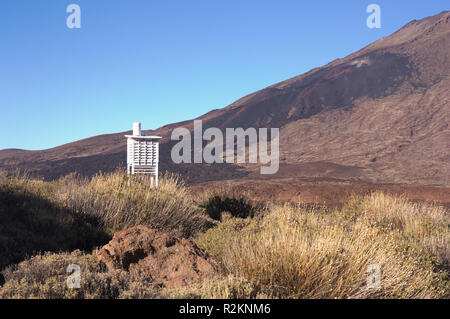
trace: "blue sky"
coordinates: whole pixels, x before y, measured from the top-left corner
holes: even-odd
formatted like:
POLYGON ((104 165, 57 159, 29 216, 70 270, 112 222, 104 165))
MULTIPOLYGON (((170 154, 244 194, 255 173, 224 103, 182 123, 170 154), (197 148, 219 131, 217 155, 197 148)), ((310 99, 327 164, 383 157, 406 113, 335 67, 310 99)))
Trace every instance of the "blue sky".
POLYGON ((264 0, 199 0, 185 1, 151 0, 0 0, 0 148, 44 149, 95 135, 130 130, 132 121, 142 121, 144 129, 156 128, 174 122, 194 118, 216 108, 222 108, 245 95, 345 56, 382 37, 392 33, 411 20, 433 15, 448 9, 449 0, 421 1, 417 0, 375 1, 351 0, 336 1, 264 0), (380 4, 382 29, 370 29, 366 27, 366 6, 372 3, 380 4), (66 7, 73 2, 81 7, 81 29, 68 29, 66 7))

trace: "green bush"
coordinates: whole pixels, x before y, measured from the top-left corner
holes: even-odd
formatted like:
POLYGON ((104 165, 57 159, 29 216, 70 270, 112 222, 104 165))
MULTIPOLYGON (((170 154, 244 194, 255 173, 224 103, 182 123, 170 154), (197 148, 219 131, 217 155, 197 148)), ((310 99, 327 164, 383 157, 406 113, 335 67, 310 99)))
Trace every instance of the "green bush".
POLYGON ((210 217, 215 220, 220 221, 222 218, 222 212, 228 212, 234 217, 242 218, 253 217, 257 209, 250 201, 243 197, 236 197, 232 195, 222 194, 216 194, 209 197, 201 206, 210 217))

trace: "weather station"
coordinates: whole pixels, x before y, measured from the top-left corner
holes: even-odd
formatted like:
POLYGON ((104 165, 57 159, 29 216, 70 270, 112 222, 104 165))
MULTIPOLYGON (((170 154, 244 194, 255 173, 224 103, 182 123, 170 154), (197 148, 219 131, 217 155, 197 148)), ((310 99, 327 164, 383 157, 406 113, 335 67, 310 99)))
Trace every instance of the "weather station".
POLYGON ((124 135, 127 139, 127 172, 129 175, 140 174, 146 174, 150 176, 151 184, 156 187, 158 186, 158 174, 159 152, 159 144, 160 136, 146 136, 144 132, 141 129, 141 123, 136 121, 133 125, 133 135, 124 135))

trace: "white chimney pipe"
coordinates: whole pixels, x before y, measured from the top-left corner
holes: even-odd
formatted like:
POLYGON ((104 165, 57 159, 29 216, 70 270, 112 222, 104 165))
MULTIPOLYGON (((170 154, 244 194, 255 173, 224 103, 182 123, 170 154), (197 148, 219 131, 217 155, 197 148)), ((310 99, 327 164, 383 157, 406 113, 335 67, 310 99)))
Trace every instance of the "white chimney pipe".
POLYGON ((139 122, 134 122, 133 125, 133 135, 136 136, 141 136, 141 123, 139 122))

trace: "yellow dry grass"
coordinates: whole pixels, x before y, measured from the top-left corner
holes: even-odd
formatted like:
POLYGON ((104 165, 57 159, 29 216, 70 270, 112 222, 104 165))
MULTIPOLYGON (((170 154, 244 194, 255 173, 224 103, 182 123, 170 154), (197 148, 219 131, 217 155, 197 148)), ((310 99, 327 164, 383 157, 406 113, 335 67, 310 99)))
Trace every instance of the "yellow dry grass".
POLYGON ((289 205, 277 206, 266 211, 263 217, 246 222, 230 219, 200 235, 196 242, 221 260, 230 273, 249 280, 259 287, 261 291, 273 297, 292 298, 430 298, 449 297, 448 260, 449 220, 446 212, 442 207, 428 204, 414 204, 403 199, 376 193, 363 198, 355 197, 343 209, 328 213, 319 208, 305 208, 289 205), (371 274, 367 272, 370 264, 381 269, 380 288, 370 288, 366 282, 371 274))
POLYGON ((217 192, 192 195, 177 176, 168 174, 162 177, 158 189, 153 188, 145 177, 129 177, 121 171, 109 174, 100 174, 90 179, 72 175, 50 182, 20 177, 10 178, 0 175, 0 212, 3 222, 0 226, 0 256, 4 266, 26 259, 15 271, 11 271, 7 282, 0 292, 3 297, 75 298, 180 297, 195 298, 450 298, 449 261, 449 215, 445 208, 433 203, 413 203, 404 198, 377 193, 365 196, 355 196, 341 209, 286 204, 261 207, 246 201, 236 201, 234 195, 217 196, 217 192), (195 238, 197 244, 219 260, 228 272, 194 286, 175 290, 157 289, 150 284, 143 285, 123 272, 107 275, 89 252, 105 239, 99 229, 110 236, 115 231, 140 224, 155 227, 179 236, 195 238), (86 263, 91 281, 76 295, 64 288, 65 267, 68 262, 86 263), (217 197, 213 211, 222 216, 222 221, 212 222, 203 204, 217 197), (380 289, 367 284, 373 274, 369 272, 371 265, 380 269, 380 289), (29 255, 48 250, 55 252, 72 251, 77 248, 83 249, 89 253, 48 253, 27 259, 29 255), (220 214, 223 207, 238 211, 220 214), (113 291, 105 290, 111 282, 115 282, 113 291), (254 216, 253 218, 233 218, 232 216, 254 216), (54 263, 56 271, 46 273, 54 263), (252 214, 241 213, 248 208, 252 210, 252 214), (60 288, 54 293, 50 290, 52 286, 60 288))

